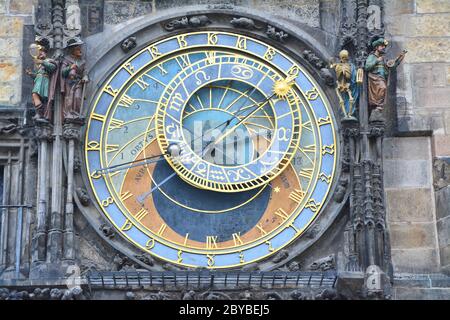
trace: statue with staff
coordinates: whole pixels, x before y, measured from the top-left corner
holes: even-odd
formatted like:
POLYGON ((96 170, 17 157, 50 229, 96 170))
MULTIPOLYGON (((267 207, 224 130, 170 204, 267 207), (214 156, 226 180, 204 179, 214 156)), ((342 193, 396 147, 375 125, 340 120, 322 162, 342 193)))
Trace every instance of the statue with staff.
POLYGON ((85 84, 89 81, 86 69, 86 63, 83 57, 82 46, 84 43, 80 40, 74 40, 68 44, 69 54, 63 58, 61 69, 61 90, 63 97, 63 117, 66 122, 68 121, 79 120, 81 117, 81 109, 84 98, 85 84))

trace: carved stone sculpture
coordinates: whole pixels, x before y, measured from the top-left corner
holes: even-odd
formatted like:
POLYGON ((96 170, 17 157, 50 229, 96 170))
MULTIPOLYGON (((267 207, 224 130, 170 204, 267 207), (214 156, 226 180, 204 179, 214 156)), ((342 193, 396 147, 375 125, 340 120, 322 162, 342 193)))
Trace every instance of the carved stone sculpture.
POLYGON ((34 106, 36 110, 36 115, 34 116, 34 120, 41 121, 49 121, 51 116, 49 99, 51 87, 51 79, 57 68, 57 61, 47 58, 47 48, 39 44, 32 44, 30 47, 30 53, 33 58, 34 64, 34 70, 26 69, 26 73, 33 78, 34 83, 32 91, 32 98, 34 106))
POLYGON ((62 63, 62 71, 61 69, 62 77, 61 89, 64 98, 63 103, 63 114, 65 121, 69 120, 79 119, 83 100, 84 90, 85 83, 89 81, 86 71, 85 63, 81 46, 84 43, 80 40, 78 41, 74 41, 68 45, 69 51, 70 51, 69 55, 65 56, 62 63))
POLYGON ((379 113, 381 113, 386 102, 387 92, 387 84, 390 70, 395 69, 403 60, 407 52, 405 49, 395 60, 391 60, 386 62, 384 56, 385 56, 388 43, 384 38, 380 38, 372 42, 373 51, 367 58, 365 65, 365 69, 368 73, 368 99, 370 109, 379 113))
POLYGON ((346 50, 342 50, 339 54, 340 61, 336 63, 332 62, 330 68, 334 69, 336 73, 336 91, 339 101, 341 109, 345 117, 349 118, 354 116, 356 111, 355 105, 357 105, 360 89, 360 85, 362 82, 362 70, 358 71, 354 64, 349 61, 349 52, 346 50))
POLYGON ((256 26, 255 22, 252 19, 244 17, 239 17, 241 18, 233 18, 230 22, 230 24, 234 26, 236 28, 240 28, 250 30, 261 29, 264 27, 260 26, 256 26))

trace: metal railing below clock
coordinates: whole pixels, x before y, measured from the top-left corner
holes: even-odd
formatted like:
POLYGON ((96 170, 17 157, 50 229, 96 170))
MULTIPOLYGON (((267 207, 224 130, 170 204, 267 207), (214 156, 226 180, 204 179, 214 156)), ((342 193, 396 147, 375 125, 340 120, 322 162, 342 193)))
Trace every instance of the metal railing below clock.
POLYGON ((174 288, 218 288, 229 289, 247 287, 270 289, 275 288, 299 288, 303 287, 318 288, 334 288, 336 284, 337 278, 336 272, 248 272, 231 271, 227 272, 203 271, 197 272, 193 271, 179 272, 172 272, 168 271, 160 272, 152 272, 151 271, 124 271, 102 272, 90 271, 86 276, 87 281, 90 289, 98 289, 103 288, 116 289, 131 287, 174 288))

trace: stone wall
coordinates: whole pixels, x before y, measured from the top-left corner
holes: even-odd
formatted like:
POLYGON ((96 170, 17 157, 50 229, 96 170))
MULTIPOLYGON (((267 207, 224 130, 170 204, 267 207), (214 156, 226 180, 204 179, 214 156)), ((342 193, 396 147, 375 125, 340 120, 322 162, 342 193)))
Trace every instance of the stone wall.
POLYGON ((403 49, 409 50, 405 60, 397 72, 397 133, 401 135, 429 135, 431 138, 401 138, 389 139, 386 143, 385 166, 387 205, 391 232, 394 264, 399 272, 412 269, 431 271, 448 271, 450 264, 449 234, 450 194, 444 187, 442 181, 447 179, 446 173, 435 174, 434 187, 437 187, 437 180, 441 179, 440 187, 434 192, 430 167, 442 162, 447 166, 450 159, 450 2, 446 0, 402 0, 400 1, 385 1, 385 21, 387 37, 392 40, 391 57, 398 53, 403 49))
MULTIPOLYGON (((161 0, 139 1, 127 1, 105 0, 105 24, 115 24, 144 15, 153 13, 160 10, 175 8, 180 6, 207 5, 212 9, 217 8, 227 9, 233 6, 238 6, 256 9, 270 14, 314 27, 320 27, 320 0, 299 0, 295 1, 289 0, 192 0, 161 0)), ((323 1, 328 3, 333 1, 323 1)))
POLYGON ((23 27, 25 23, 31 22, 31 14, 34 1, 20 0, 0 0, 0 106, 16 106, 20 104, 21 100, 22 64, 22 51, 23 27))

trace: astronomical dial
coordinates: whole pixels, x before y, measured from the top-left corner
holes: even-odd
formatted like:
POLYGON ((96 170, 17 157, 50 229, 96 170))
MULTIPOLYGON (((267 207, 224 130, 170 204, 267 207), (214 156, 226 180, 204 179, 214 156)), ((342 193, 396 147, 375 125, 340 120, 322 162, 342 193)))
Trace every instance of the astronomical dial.
POLYGON ((204 31, 173 36, 151 44, 125 61, 106 81, 90 109, 84 148, 87 176, 101 212, 125 238, 138 248, 171 263, 192 267, 223 268, 237 267, 266 258, 298 238, 323 208, 334 180, 338 151, 334 116, 321 89, 304 68, 295 60, 276 48, 253 38, 228 32, 204 31))

